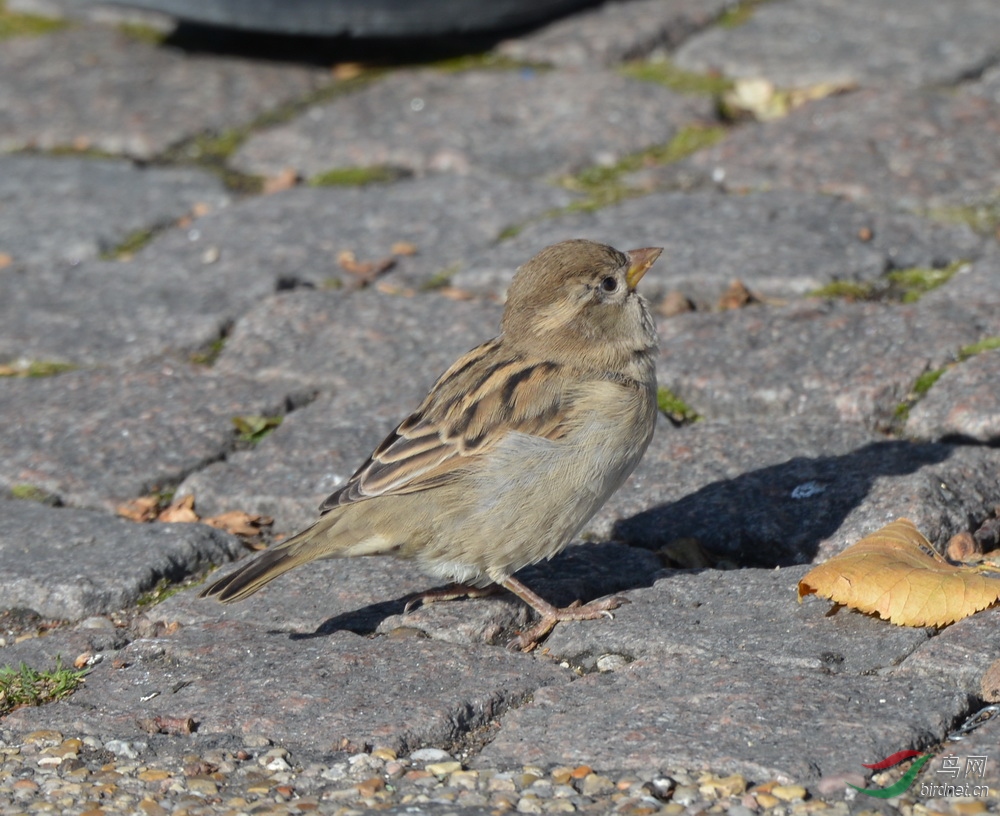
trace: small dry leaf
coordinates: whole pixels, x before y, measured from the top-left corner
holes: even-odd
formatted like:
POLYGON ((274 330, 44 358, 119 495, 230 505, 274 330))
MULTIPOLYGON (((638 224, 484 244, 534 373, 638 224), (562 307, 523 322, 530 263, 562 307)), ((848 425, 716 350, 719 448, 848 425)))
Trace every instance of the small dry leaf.
POLYGON ((748 114, 761 121, 772 120, 786 116, 790 111, 809 102, 849 91, 855 87, 855 83, 847 82, 837 82, 821 83, 811 86, 786 90, 777 88, 771 81, 761 78, 745 78, 736 80, 732 89, 723 95, 723 104, 731 112, 737 114, 748 114))
POLYGON ((204 524, 241 536, 255 536, 260 534, 263 527, 273 524, 273 518, 258 514, 253 514, 237 510, 223 513, 203 520, 204 524))
POLYGON ((438 294, 453 301, 466 301, 474 299, 475 295, 467 290, 462 289, 450 286, 445 286, 437 289, 438 294))
POLYGON ((12 265, 14 260, 12 256, 8 253, 0 252, 0 269, 2 269, 12 265))
POLYGON ((81 669, 87 667, 93 657, 91 653, 82 653, 76 657, 73 663, 75 669, 81 669))
POLYGON ((688 297, 678 290, 672 290, 667 292, 655 307, 655 311, 660 315, 666 317, 672 317, 681 314, 690 312, 695 310, 695 304, 688 297))
POLYGON ((858 230, 858 239, 863 242, 868 242, 872 240, 873 236, 873 232, 871 228, 866 226, 862 227, 858 230))
POLYGON ((193 494, 189 494, 174 501, 157 516, 157 520, 161 522, 174 523, 188 523, 197 522, 199 518, 194 510, 194 498, 193 494))
POLYGON ((356 62, 344 62, 333 65, 332 72, 334 78, 341 81, 351 79, 360 75, 364 69, 364 64, 356 62))
POLYGON ((355 287, 362 288, 372 283, 380 276, 396 265, 396 258, 392 256, 385 257, 374 261, 359 262, 354 252, 349 250, 344 250, 337 254, 337 262, 340 267, 355 277, 355 287))
POLYGON ((799 598, 814 593, 840 604, 868 613, 873 613, 898 625, 913 626, 944 626, 997 603, 1000 598, 1000 580, 986 576, 974 568, 950 565, 935 552, 931 545, 909 519, 900 518, 859 541, 806 574, 797 585, 799 598))
POLYGON ((145 732, 151 734, 161 733, 175 735, 191 735, 197 728, 197 723, 191 717, 178 717, 157 715, 153 717, 136 719, 136 724, 145 732))
POLYGON ((418 250, 417 246, 410 242, 400 241, 392 244, 391 251, 392 254, 398 256, 412 256, 417 254, 418 250))
POLYGON ((951 538, 945 548, 945 556, 949 561, 964 563, 978 560, 982 554, 982 549, 972 534, 967 531, 962 531, 951 538))
POLYGON ((416 290, 409 287, 405 287, 383 281, 379 281, 374 284, 376 290, 385 294, 408 297, 412 297, 416 295, 416 290))
POLYGON ((266 178, 262 187, 262 194, 268 194, 275 193, 293 188, 298 183, 300 176, 294 168, 285 168, 274 176, 266 178))
POLYGON ((741 280, 733 280, 720 298, 718 304, 719 310, 724 311, 742 308, 746 306, 760 301, 745 285, 741 280))
POLYGON ((159 501, 158 497, 154 496, 145 496, 130 500, 121 505, 116 508, 116 513, 120 516, 136 522, 149 522, 154 520, 157 516, 159 501))

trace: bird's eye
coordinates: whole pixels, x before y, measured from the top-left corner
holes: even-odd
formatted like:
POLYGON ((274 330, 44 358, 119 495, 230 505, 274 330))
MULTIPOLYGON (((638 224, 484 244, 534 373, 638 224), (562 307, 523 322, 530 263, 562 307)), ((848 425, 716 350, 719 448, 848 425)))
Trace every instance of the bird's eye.
POLYGON ((603 279, 600 285, 604 292, 611 293, 617 290, 618 286, 618 282, 616 278, 612 276, 608 276, 603 279))

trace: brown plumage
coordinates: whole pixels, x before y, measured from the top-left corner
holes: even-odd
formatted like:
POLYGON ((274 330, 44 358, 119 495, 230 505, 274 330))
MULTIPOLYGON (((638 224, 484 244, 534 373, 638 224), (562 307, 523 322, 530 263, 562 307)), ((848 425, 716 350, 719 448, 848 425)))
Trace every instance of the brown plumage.
POLYGON ((318 558, 387 554, 415 560, 433 576, 477 587, 503 585, 537 610, 543 619, 514 643, 528 650, 560 620, 595 618, 622 603, 617 597, 562 609, 554 608, 512 576, 518 569, 557 554, 633 470, 651 439, 655 418, 655 333, 648 309, 634 287, 662 250, 653 247, 624 253, 592 241, 571 240, 546 248, 518 270, 511 285, 499 335, 461 357, 437 381, 420 406, 383 441, 354 475, 322 504, 318 522, 211 584, 202 594, 227 602, 243 599, 288 570, 318 558))

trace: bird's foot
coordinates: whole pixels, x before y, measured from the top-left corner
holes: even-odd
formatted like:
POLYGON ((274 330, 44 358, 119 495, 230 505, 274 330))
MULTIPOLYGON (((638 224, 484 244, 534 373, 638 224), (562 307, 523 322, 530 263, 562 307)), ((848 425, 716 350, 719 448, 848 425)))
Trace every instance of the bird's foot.
POLYGON ((629 603, 627 598, 614 596, 600 599, 582 605, 579 600, 566 607, 559 608, 550 604, 520 582, 513 578, 508 578, 504 585, 537 611, 542 618, 534 626, 522 632, 508 644, 508 649, 529 652, 533 650, 543 638, 549 634, 557 623, 564 621, 590 620, 604 617, 613 619, 612 610, 629 603))
POLYGON ((472 598, 485 597, 500 592, 500 587, 493 585, 485 587, 480 587, 459 583, 453 583, 446 586, 415 594, 409 598, 404 608, 404 615, 408 614, 415 605, 419 604, 428 605, 436 602, 454 600, 465 597, 472 598))

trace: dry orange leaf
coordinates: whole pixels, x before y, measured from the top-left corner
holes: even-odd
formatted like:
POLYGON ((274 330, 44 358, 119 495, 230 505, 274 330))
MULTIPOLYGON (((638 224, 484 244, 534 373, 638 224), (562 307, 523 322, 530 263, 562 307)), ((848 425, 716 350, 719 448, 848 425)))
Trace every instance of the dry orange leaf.
POLYGON ((156 518, 159 505, 159 499, 155 496, 145 496, 130 500, 121 505, 116 508, 116 513, 120 516, 136 522, 146 522, 154 520, 156 518))
POLYGON ((199 518, 194 510, 194 496, 190 494, 174 501, 157 516, 157 520, 161 522, 174 523, 188 523, 197 522, 199 518))
POLYGON ((235 510, 226 512, 203 520, 205 524, 221 529, 233 534, 243 536, 255 536, 260 534, 263 527, 268 526, 273 523, 273 519, 268 516, 248 513, 244 511, 235 510))
POLYGON ((863 612, 876 614, 898 625, 913 626, 945 626, 994 604, 1000 599, 1000 580, 988 577, 972 567, 954 566, 942 559, 909 519, 900 518, 854 544, 806 574, 797 585, 799 598, 813 593, 863 612))

